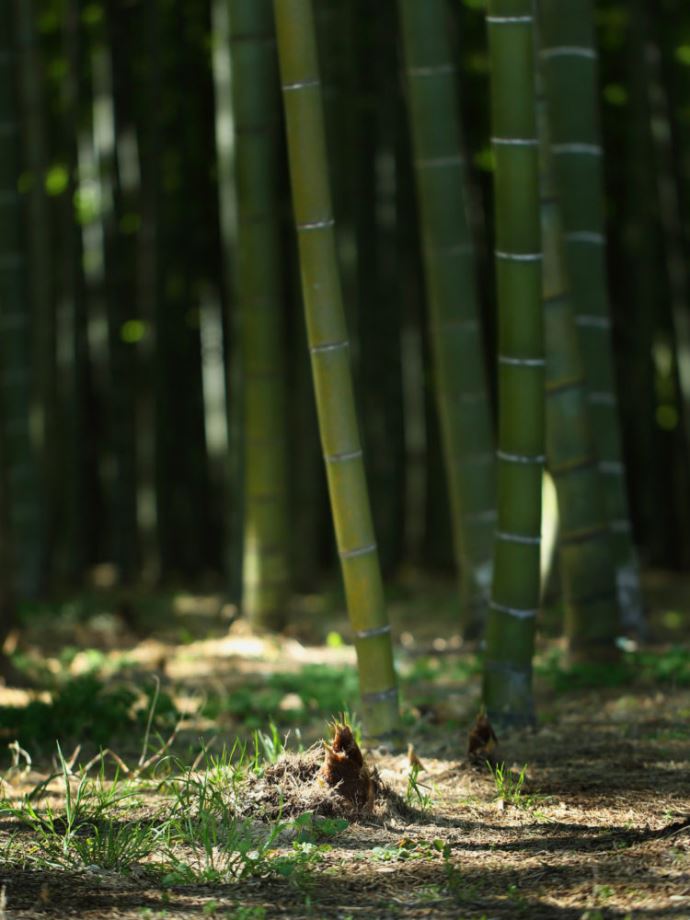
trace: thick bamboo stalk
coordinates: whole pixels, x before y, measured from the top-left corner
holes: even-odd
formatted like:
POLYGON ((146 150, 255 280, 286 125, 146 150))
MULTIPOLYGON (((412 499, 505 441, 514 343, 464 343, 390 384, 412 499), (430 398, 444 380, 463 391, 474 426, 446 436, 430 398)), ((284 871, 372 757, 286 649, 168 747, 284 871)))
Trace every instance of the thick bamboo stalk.
POLYGON ((348 610, 357 649, 363 714, 368 735, 374 737, 389 735, 399 729, 398 698, 391 639, 371 515, 355 408, 347 333, 336 254, 323 115, 312 6, 311 0, 274 0, 286 121, 294 214, 298 235, 304 301, 322 447, 326 466, 332 512, 345 586, 348 610))
POLYGON ((213 566, 219 545, 216 539, 214 505, 211 494, 205 426, 199 319, 200 299, 209 259, 215 250, 211 216, 206 211, 211 138, 205 107, 212 97, 207 52, 197 38, 207 27, 207 9, 202 5, 191 5, 182 21, 168 4, 155 3, 154 40, 161 44, 152 51, 153 81, 158 81, 159 105, 149 116, 159 135, 156 145, 165 170, 154 169, 153 180, 156 184, 156 239, 155 360, 155 416, 156 518, 163 574, 195 576, 213 566), (179 389, 179 379, 185 380, 185 388, 179 389), (188 227, 197 227, 191 235, 188 227))
POLYGON ((498 465, 498 528, 496 534, 493 588, 488 618, 484 670, 484 700, 491 719, 507 724, 524 725, 533 722, 532 667, 535 623, 540 597, 540 542, 542 473, 544 461, 544 357, 541 295, 542 257, 539 214, 538 145, 535 116, 534 64, 532 0, 490 0, 487 14, 491 72, 492 139, 495 161, 496 266, 499 310, 498 330, 499 402, 498 465))
POLYGON ((2 447, 6 455, 8 514, 15 550, 14 563, 17 595, 26 599, 38 595, 41 578, 41 517, 38 486, 38 469, 30 434, 31 380, 31 313, 28 300, 28 269, 22 229, 22 205, 18 191, 19 161, 19 129, 15 91, 15 74, 16 60, 13 47, 14 21, 12 3, 0 4, 0 188, 0 353, 1 357, 0 382, 2 405, 2 447))
POLYGON ((613 557, 604 501, 602 480, 594 448, 584 371, 578 335, 568 287, 562 224, 551 151, 546 103, 539 80, 540 93, 537 104, 540 151, 541 228, 544 257, 542 278, 546 351, 546 450, 548 466, 556 487, 560 525, 559 539, 565 611, 565 633, 571 658, 587 661, 615 657, 619 625, 613 557))
POLYGON ((568 270, 572 288, 572 297, 585 365, 595 444, 601 473, 605 476, 608 523, 612 533, 619 605, 623 626, 639 629, 642 621, 642 600, 639 582, 639 572, 630 524, 612 353, 605 255, 604 199, 601 140, 598 121, 597 54, 594 42, 591 0, 542 0, 542 53, 552 128, 552 145, 561 194, 568 270))
POLYGON ((399 6, 418 199, 421 215, 430 341, 436 394, 450 496, 456 559, 461 581, 461 621, 464 634, 477 635, 483 625, 491 578, 494 530, 496 522, 495 468, 492 424, 487 393, 472 244, 463 192, 466 181, 460 132, 456 74, 447 33, 445 0, 400 0, 399 6))
POLYGON ((243 609, 256 627, 277 628, 285 623, 285 605, 289 588, 287 498, 285 388, 280 225, 277 197, 279 109, 277 62, 271 0, 232 0, 230 25, 237 198, 239 255, 238 262, 239 305, 241 313, 244 437, 244 522, 243 609))

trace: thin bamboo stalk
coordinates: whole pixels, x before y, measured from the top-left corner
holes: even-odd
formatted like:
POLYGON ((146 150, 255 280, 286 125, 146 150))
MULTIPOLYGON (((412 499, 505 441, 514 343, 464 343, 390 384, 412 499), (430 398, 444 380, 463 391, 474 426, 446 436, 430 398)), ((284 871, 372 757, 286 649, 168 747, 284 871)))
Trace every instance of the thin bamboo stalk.
POLYGON ((571 658, 588 661, 615 657, 619 623, 612 549, 604 502, 602 478, 596 461, 585 378, 576 324, 568 288, 562 223, 551 151, 546 101, 539 81, 537 115, 540 140, 540 179, 541 227, 544 258, 542 277, 546 350, 546 450, 548 466, 556 487, 560 526, 559 540, 565 611, 565 633, 571 658))
POLYGON ((321 93, 312 4, 311 0, 274 0, 286 121, 293 204, 298 235, 305 311, 322 446, 327 471, 330 499, 345 587, 349 615, 357 651, 363 714, 367 732, 372 738, 390 735, 399 729, 398 696, 391 639, 369 503, 354 400, 347 333, 336 254, 321 93))
POLYGON ((0 4, 0 173, 0 352, 1 358, 0 383, 2 402, 2 445, 6 453, 8 516, 15 548, 14 573, 18 598, 31 598, 39 594, 41 578, 41 517, 38 486, 38 470, 29 427, 32 397, 31 360, 31 313, 28 302, 28 269, 22 229, 22 205, 18 190, 19 160, 19 129, 15 91, 16 60, 13 43, 14 27, 13 3, 0 4))
POLYGON ((557 0, 542 0, 543 58, 552 130, 552 144, 562 201, 567 261, 577 325, 582 345, 597 456, 606 484, 605 493, 608 521, 612 534, 618 595, 622 624, 629 628, 640 628, 643 616, 638 564, 630 524, 612 353, 605 255, 604 199, 601 144, 597 107, 597 52, 594 44, 592 0, 570 0, 565 5, 557 0))
POLYGON ((499 433, 498 438, 498 528, 496 534, 493 588, 487 625, 483 696, 490 718, 505 724, 524 725, 533 722, 532 669, 535 624, 540 594, 540 540, 542 475, 544 458, 544 353, 541 297, 542 257, 539 214, 538 145, 535 115, 534 60, 532 0, 490 0, 488 9, 493 145, 495 166, 496 269, 499 311, 498 348, 499 433))
POLYGON ((62 118, 60 122, 68 174, 67 189, 60 202, 60 235, 63 247, 62 256, 61 302, 58 312, 58 348, 65 356, 64 367, 60 368, 62 424, 66 433, 62 461, 65 497, 63 515, 64 544, 56 548, 58 568, 72 587, 81 584, 87 566, 93 562, 99 513, 96 447, 95 438, 89 436, 94 391, 87 333, 88 320, 82 227, 76 220, 75 203, 79 185, 78 141, 83 112, 89 105, 90 89, 84 86, 83 74, 85 57, 77 2, 69 0, 62 23, 61 52, 68 64, 62 83, 62 118))
POLYGON ((433 364, 435 393, 440 419, 446 472, 449 488, 456 559, 461 581, 461 624, 465 635, 476 635, 482 630, 492 571, 493 537, 496 521, 494 442, 487 390, 474 265, 474 255, 463 191, 467 182, 460 133, 456 75, 445 20, 445 0, 399 0, 399 6, 418 199, 421 214, 430 342, 433 364))
POLYGON ((32 302, 34 381, 34 405, 38 423, 34 439, 40 464, 42 519, 42 565, 41 580, 44 587, 50 576, 51 556, 56 535, 56 499, 60 489, 60 467, 55 461, 58 449, 56 335, 56 316, 53 298, 54 263, 50 233, 50 207, 45 182, 49 159, 46 134, 46 105, 42 55, 37 30, 35 0, 14 0, 15 17, 17 25, 17 51, 19 60, 22 134, 25 166, 30 175, 31 181, 27 204, 28 223, 30 230, 27 241, 31 270, 29 280, 32 302))
POLYGON ((242 499, 242 386, 240 335, 240 312, 237 308, 233 279, 235 254, 237 250, 237 201, 234 177, 235 167, 235 147, 232 99, 232 72, 230 56, 230 9, 226 0, 213 0, 211 8, 212 17, 214 94, 216 107, 215 130, 221 247, 224 255, 222 259, 222 277, 227 305, 224 340, 225 344, 227 430, 225 528, 225 573, 227 599, 239 607, 242 599, 243 514, 242 499))
POLYGON ((121 146, 131 127, 130 101, 133 95, 126 40, 129 30, 131 12, 112 0, 105 4, 109 57, 102 68, 110 78, 103 90, 109 90, 113 105, 112 144, 101 151, 101 184, 109 193, 109 207, 103 218, 106 301, 109 355, 109 436, 114 462, 112 490, 112 547, 121 582, 130 585, 139 570, 139 534, 137 514, 137 428, 136 424, 137 354, 134 344, 126 340, 126 324, 138 315, 134 286, 135 249, 133 236, 127 227, 127 218, 138 212, 138 194, 125 181, 121 159, 121 146))
POLYGON ((271 0, 232 0, 230 25, 237 198, 239 255, 238 276, 243 368, 244 464, 244 525, 243 608, 255 627, 278 628, 285 623, 285 604, 289 590, 285 389, 280 223, 277 199, 279 108, 277 62, 271 0))

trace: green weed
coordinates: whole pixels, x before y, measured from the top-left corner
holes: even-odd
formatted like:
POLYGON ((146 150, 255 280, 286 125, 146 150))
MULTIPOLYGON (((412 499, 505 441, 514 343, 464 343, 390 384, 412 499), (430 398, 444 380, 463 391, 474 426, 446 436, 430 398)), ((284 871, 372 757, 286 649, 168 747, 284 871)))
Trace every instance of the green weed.
POLYGON ((532 803, 524 795, 524 784, 526 776, 527 765, 525 764, 517 775, 507 769, 504 764, 498 764, 490 768, 493 777, 496 790, 496 798, 516 807, 524 807, 532 803))
POLYGON ((419 782, 418 777, 422 767, 415 763, 410 766, 406 791, 405 796, 406 803, 410 806, 418 806, 422 811, 426 811, 431 807, 432 801, 431 795, 427 790, 431 788, 419 782))
POLYGON ((100 783, 95 783, 84 773, 76 784, 62 753, 58 747, 64 798, 64 812, 57 814, 49 805, 42 810, 33 802, 37 795, 29 794, 19 805, 6 801, 2 803, 2 810, 14 818, 34 835, 34 845, 24 854, 27 861, 47 867, 97 866, 109 870, 125 870, 149 856, 157 845, 158 833, 150 823, 123 820, 121 816, 110 816, 105 812, 115 809, 134 795, 134 791, 126 788, 118 789, 117 778, 107 790, 100 783))

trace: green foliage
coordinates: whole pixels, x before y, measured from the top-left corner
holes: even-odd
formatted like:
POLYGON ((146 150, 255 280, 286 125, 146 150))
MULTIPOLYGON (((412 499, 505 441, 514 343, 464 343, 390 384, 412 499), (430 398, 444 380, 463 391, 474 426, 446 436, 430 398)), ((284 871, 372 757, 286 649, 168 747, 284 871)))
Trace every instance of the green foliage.
POLYGON ((690 650, 680 646, 674 646, 663 651, 649 650, 624 652, 617 662, 604 664, 589 663, 566 665, 560 652, 555 652, 535 667, 537 674, 546 679, 557 692, 564 692, 597 688, 616 688, 633 684, 690 686, 690 650))
POLYGON ((347 819, 322 817, 306 812, 294 820, 293 827, 297 834, 297 842, 304 843, 315 843, 336 837, 349 827, 347 819))
POLYGON ((356 698, 358 690, 356 670, 349 667, 335 667, 327 665, 307 665, 295 673, 275 673, 270 675, 263 686, 247 686, 234 690, 223 696, 210 697, 204 706, 203 715, 213 719, 224 713, 230 713, 240 719, 249 728, 258 728, 263 725, 279 711, 281 701, 287 693, 296 693, 302 701, 302 708, 281 713, 281 719, 303 720, 305 713, 326 715, 345 710, 352 699, 356 698))
POLYGON ((47 867, 72 868, 78 866, 95 866, 108 870, 125 870, 149 856, 157 846, 159 831, 152 822, 125 820, 121 812, 122 803, 136 794, 131 788, 121 787, 117 777, 106 791, 103 786, 103 775, 100 783, 91 781, 85 774, 78 778, 72 775, 58 746, 65 805, 63 813, 58 814, 49 805, 42 809, 34 802, 32 795, 26 796, 19 805, 9 801, 2 802, 1 809, 34 834, 34 844, 24 856, 25 860, 47 867))
MULTIPOLYGON (((25 747, 41 750, 54 745, 55 741, 69 739, 104 747, 114 738, 132 730, 144 728, 150 707, 150 693, 143 702, 140 693, 128 686, 105 687, 95 676, 88 674, 71 679, 55 692, 51 701, 33 700, 23 707, 0 707, 0 730, 4 735, 17 740, 25 747)), ((176 710, 169 695, 159 694, 153 724, 157 730, 171 727, 176 718, 176 710)))
POLYGON ((448 843, 439 838, 431 840, 414 840, 408 837, 403 837, 395 846, 375 847, 369 853, 375 861, 390 862, 427 859, 439 857, 446 861, 450 858, 451 848, 448 843))
POLYGON ((530 799, 524 795, 524 787, 527 765, 524 765, 517 775, 507 769, 504 764, 498 764, 494 767, 490 767, 496 788, 497 798, 508 804, 521 808, 530 804, 530 799))
POLYGON ((408 775, 408 781, 405 795, 405 799, 408 805, 415 805, 425 811, 431 807, 432 801, 431 796, 427 790, 429 787, 419 782, 418 775, 422 768, 417 763, 411 765, 408 775))

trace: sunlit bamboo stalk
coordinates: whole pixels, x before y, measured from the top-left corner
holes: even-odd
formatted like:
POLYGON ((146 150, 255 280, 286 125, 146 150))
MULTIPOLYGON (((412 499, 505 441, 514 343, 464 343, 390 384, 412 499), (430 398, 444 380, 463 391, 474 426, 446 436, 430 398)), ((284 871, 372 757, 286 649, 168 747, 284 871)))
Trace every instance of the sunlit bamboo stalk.
POLYGON ((487 626, 484 672, 484 700, 491 719, 505 724, 524 725, 533 721, 532 670, 535 622, 540 600, 540 542, 542 473, 544 461, 544 353, 541 297, 542 257, 539 213, 538 144, 535 114, 534 58, 532 0, 489 0, 487 17, 491 73, 492 140, 495 160, 494 186, 496 229, 496 266, 499 304, 498 357, 499 374, 498 509, 493 586, 487 626))
POLYGON ((349 347, 336 254, 321 93, 312 4, 311 0, 275 0, 276 25, 287 130, 293 205, 299 242, 302 284, 322 447, 325 459, 333 517, 346 592, 348 611, 357 649, 363 716, 369 737, 387 736, 399 729, 398 698, 390 632, 368 496, 354 402, 349 347))

